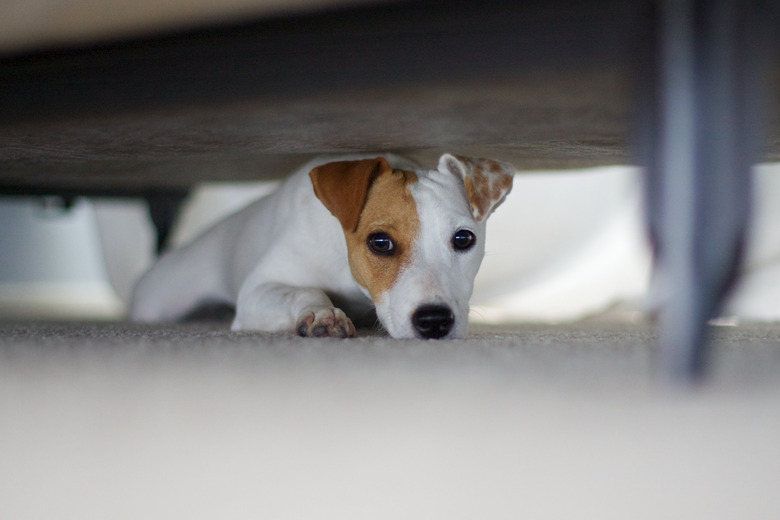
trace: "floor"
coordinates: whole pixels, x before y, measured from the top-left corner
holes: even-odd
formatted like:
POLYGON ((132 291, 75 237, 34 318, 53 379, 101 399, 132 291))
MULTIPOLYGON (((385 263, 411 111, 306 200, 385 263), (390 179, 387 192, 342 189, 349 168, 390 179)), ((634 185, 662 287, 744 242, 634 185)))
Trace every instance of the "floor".
POLYGON ((648 324, 597 320, 568 325, 476 326, 464 341, 397 341, 366 330, 356 340, 310 340, 284 335, 228 332, 219 322, 156 327, 112 322, 8 322, 0 324, 0 518, 505 518, 771 518, 780 508, 776 486, 780 473, 780 327, 759 324, 712 328, 716 346, 710 381, 697 389, 670 388, 653 370, 653 328, 648 324))

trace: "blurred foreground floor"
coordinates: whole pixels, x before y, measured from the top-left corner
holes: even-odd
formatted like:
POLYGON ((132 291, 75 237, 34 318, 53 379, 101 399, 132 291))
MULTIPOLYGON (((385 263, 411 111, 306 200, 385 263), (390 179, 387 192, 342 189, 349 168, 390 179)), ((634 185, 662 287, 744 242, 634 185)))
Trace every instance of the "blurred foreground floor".
POLYGON ((714 329, 716 349, 711 383, 689 392, 665 388, 653 378, 652 328, 641 324, 594 322, 562 326, 527 325, 474 328, 468 341, 397 341, 367 333, 356 340, 305 340, 293 336, 228 332, 223 325, 142 326, 118 323, 14 323, 0 323, 0 518, 526 518, 673 519, 686 518, 772 518, 780 509, 776 485, 780 478, 780 326, 752 325, 714 329))

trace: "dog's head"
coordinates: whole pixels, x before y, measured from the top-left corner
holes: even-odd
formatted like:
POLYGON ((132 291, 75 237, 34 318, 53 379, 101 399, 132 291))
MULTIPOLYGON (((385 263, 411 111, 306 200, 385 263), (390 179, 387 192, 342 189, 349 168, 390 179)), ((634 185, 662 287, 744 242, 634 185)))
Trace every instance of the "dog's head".
POLYGON ((477 271, 484 255, 485 221, 511 190, 514 169, 508 164, 486 159, 474 159, 446 154, 441 157, 437 170, 410 171, 393 169, 384 158, 329 163, 315 168, 310 174, 316 196, 341 223, 345 235, 352 275, 375 304, 378 317, 391 336, 398 338, 462 338, 467 334, 468 305, 477 271))

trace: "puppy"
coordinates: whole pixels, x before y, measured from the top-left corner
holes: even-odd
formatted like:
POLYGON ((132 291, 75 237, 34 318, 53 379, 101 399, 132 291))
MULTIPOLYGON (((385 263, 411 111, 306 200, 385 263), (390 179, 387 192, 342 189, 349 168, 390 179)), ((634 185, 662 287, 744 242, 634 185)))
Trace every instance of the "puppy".
POLYGON ((236 310, 233 330, 294 331, 303 336, 353 337, 356 331, 352 319, 374 310, 380 322, 393 338, 463 338, 467 335, 469 301, 477 272, 484 255, 486 220, 511 190, 514 169, 506 163, 444 154, 435 169, 418 169, 404 159, 391 155, 312 161, 293 174, 273 193, 222 221, 189 245, 164 254, 138 282, 131 306, 132 318, 141 321, 176 320, 206 302, 234 304, 236 310))

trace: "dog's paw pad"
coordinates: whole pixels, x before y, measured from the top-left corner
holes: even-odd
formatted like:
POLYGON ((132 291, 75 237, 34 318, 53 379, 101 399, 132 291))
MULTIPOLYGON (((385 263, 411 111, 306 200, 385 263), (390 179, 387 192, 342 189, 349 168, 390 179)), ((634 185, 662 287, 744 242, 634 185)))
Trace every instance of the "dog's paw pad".
POLYGON ((351 321, 340 309, 332 308, 316 309, 308 313, 299 321, 296 329, 298 334, 303 337, 332 337, 341 338, 354 337, 356 334, 355 328, 351 321))

